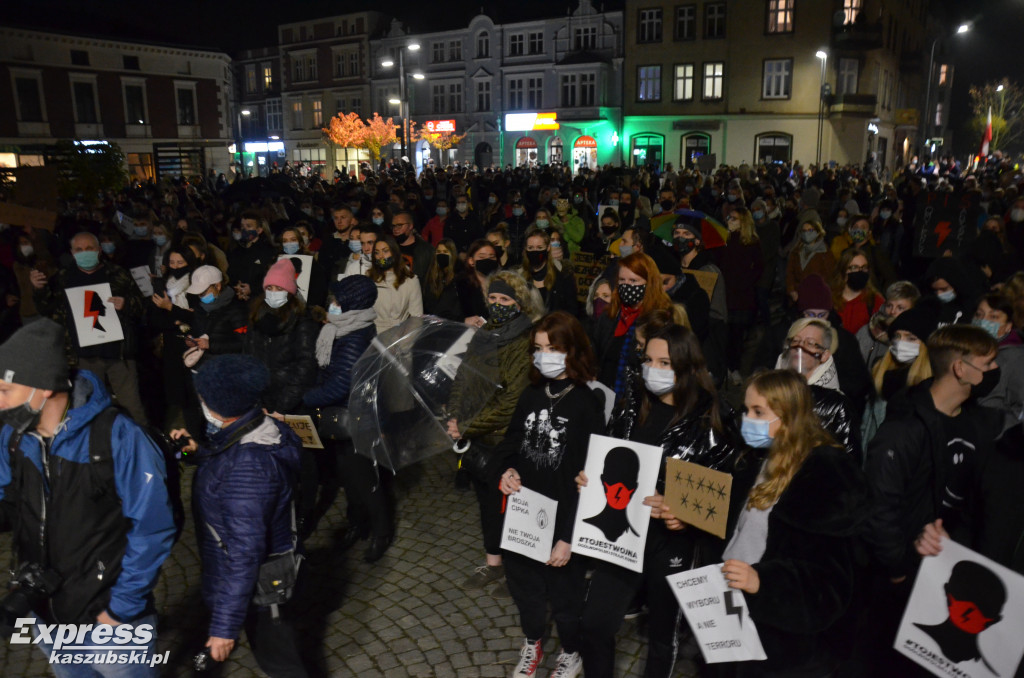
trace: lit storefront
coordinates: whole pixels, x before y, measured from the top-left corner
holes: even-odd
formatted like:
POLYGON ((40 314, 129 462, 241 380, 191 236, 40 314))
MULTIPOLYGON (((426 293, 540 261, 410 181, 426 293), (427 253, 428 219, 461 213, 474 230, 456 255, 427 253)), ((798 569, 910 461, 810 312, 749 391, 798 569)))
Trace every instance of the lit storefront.
POLYGON ((577 138, 574 143, 573 154, 573 172, 576 173, 583 169, 594 170, 598 168, 598 145, 596 139, 588 135, 584 135, 577 138))
POLYGON ((533 166, 541 164, 567 164, 574 174, 585 168, 592 171, 605 164, 617 164, 621 162, 624 149, 619 148, 619 134, 612 120, 614 116, 602 108, 599 117, 580 120, 570 119, 559 119, 556 112, 518 113, 505 115, 503 158, 515 166, 533 166))

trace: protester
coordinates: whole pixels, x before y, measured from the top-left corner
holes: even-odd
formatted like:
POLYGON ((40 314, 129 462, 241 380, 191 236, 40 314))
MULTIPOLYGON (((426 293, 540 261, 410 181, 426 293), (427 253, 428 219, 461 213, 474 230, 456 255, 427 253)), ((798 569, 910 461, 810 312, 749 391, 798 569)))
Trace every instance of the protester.
POLYGON ((814 274, 819 275, 825 280, 831 279, 836 269, 836 262, 827 248, 825 241, 825 231, 820 221, 812 219, 802 221, 800 228, 799 242, 789 255, 786 274, 786 292, 794 302, 797 298, 797 289, 805 277, 814 274))
POLYGON ((871 371, 877 363, 888 351, 890 342, 889 328, 893 320, 916 304, 920 296, 918 289, 908 281, 899 281, 890 285, 886 290, 884 304, 871 318, 868 323, 856 333, 861 355, 867 368, 871 371))
POLYGON ((856 248, 849 248, 840 255, 831 285, 833 300, 833 307, 840 316, 843 329, 852 334, 856 334, 882 306, 883 298, 876 288, 868 258, 856 248))
POLYGON ((549 312, 564 311, 572 315, 576 315, 578 305, 575 279, 561 261, 550 259, 549 246, 555 244, 548 232, 537 228, 530 228, 526 234, 526 250, 524 251, 521 275, 538 290, 545 304, 545 310, 549 312))
POLYGON ((379 334, 398 325, 411 316, 423 316, 423 297, 419 279, 412 271, 394 239, 388 236, 382 236, 375 242, 371 269, 367 275, 377 284, 378 294, 374 307, 377 313, 375 323, 379 334))

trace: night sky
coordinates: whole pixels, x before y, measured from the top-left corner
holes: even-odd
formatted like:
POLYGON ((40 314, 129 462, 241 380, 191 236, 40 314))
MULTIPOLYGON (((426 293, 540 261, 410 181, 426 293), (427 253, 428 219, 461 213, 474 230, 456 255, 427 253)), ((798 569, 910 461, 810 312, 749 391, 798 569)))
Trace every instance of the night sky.
MULTIPOLYGON (((102 36, 208 47, 228 51, 276 44, 276 24, 373 8, 397 17, 414 31, 443 30, 454 17, 463 25, 482 8, 499 22, 559 15, 576 6, 576 1, 558 0, 417 0, 303 0, 177 0, 170 2, 155 0, 0 0, 0 23, 102 36)), ((966 19, 975 23, 972 32, 948 41, 950 61, 955 65, 953 121, 954 130, 969 114, 967 90, 970 84, 1005 78, 1024 83, 1024 48, 1024 0, 932 0, 936 13, 953 27, 966 19)), ((966 152, 977 143, 960 134, 955 143, 958 152, 966 152)), ((609 0, 603 3, 606 10, 622 9, 625 0, 609 0)))

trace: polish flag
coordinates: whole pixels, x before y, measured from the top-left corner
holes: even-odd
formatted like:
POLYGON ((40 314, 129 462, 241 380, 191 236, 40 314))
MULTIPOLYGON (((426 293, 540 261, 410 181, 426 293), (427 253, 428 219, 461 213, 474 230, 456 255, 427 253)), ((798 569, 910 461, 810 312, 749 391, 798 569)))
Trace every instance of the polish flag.
POLYGON ((987 125, 983 136, 980 153, 982 158, 986 158, 989 153, 990 144, 992 139, 992 116, 991 105, 988 111, 987 125))

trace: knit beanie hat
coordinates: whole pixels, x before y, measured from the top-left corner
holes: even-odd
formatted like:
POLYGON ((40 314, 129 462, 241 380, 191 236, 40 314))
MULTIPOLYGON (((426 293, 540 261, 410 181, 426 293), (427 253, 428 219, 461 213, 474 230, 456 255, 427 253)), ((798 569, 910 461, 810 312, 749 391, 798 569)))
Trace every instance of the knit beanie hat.
POLYGON ((273 285, 281 288, 293 295, 297 293, 296 271, 290 260, 286 259, 280 259, 271 266, 266 275, 263 281, 263 288, 273 285))
POLYGON ((798 310, 802 312, 810 309, 833 310, 833 303, 831 290, 822 277, 817 274, 810 274, 800 283, 797 289, 798 298, 797 303, 798 310))
POLYGON ((490 282, 488 288, 488 294, 503 294, 515 300, 517 304, 521 307, 523 306, 523 301, 512 286, 503 279, 495 277, 490 282))
POLYGON ((366 275, 351 275, 330 284, 330 291, 336 302, 341 308, 343 312, 372 308, 378 297, 377 285, 366 275))
POLYGON ((63 391, 70 391, 69 369, 65 346, 65 330, 61 325, 49 319, 44 318, 31 323, 17 330, 0 346, 0 380, 7 383, 16 384, 44 390, 63 391))
POLYGON ((688 231, 698 239, 703 239, 701 219, 684 215, 680 215, 675 221, 674 228, 682 228, 688 231))
POLYGON ((208 358, 193 379, 197 393, 209 409, 216 414, 225 417, 238 417, 255 407, 262 395, 269 385, 270 377, 267 368, 256 358, 239 354, 227 354, 208 358))
POLYGON ((890 323, 888 330, 889 337, 893 338, 896 332, 901 330, 911 332, 922 342, 926 342, 929 336, 937 329, 940 312, 940 303, 932 297, 927 297, 919 300, 914 307, 903 312, 890 323))

